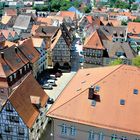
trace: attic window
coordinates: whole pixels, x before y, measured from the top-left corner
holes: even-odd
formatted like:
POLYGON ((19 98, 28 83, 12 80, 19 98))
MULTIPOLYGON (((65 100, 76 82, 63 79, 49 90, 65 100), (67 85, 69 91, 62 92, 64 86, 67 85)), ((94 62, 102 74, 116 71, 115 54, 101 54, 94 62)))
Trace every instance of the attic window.
POLYGON ((20 60, 22 59, 18 58, 15 60, 19 63, 22 61, 20 60))
POLYGON ((5 72, 6 71, 10 70, 10 67, 9 66, 5 64, 4 66, 3 64, 3 68, 5 72))
POLYGON ((31 61, 33 59, 33 55, 31 54, 29 54, 28 57, 31 61))
POLYGON ((125 100, 123 99, 120 100, 120 105, 125 105, 125 100))
POLYGON ((134 89, 133 91, 134 92, 132 93, 137 95, 138 93, 138 89, 134 89))
POLYGON ((99 92, 98 91, 100 90, 100 86, 95 86, 95 91, 99 92))

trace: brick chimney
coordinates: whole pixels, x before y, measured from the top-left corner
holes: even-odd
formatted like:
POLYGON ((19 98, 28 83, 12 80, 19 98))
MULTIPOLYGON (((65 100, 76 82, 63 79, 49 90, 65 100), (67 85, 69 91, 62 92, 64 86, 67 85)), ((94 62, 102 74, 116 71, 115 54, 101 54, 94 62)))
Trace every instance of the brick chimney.
POLYGON ((92 85, 89 89, 88 95, 88 99, 91 99, 92 100, 94 96, 94 86, 92 85))
POLYGON ((1 52, 1 58, 5 59, 4 58, 4 52, 1 52))

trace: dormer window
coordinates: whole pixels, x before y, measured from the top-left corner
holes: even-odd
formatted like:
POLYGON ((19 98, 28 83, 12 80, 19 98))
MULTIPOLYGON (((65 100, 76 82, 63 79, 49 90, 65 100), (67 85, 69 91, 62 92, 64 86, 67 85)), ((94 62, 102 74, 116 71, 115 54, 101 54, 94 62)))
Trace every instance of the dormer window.
POLYGON ((29 64, 27 64, 28 69, 29 68, 29 64))
POLYGON ((12 75, 9 77, 11 82, 12 82, 13 78, 12 75))
POLYGON ((16 73, 14 73, 14 79, 16 79, 16 73))
POLYGON ((22 74, 22 69, 20 69, 20 74, 22 74))
POLYGON ((26 72, 26 66, 25 64, 24 69, 26 72))

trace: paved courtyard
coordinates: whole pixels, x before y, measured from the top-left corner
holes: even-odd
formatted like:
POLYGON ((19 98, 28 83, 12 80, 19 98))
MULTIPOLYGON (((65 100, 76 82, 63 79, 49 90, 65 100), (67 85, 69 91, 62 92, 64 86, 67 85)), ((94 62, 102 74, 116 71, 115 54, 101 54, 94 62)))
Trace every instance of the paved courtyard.
POLYGON ((49 97, 54 99, 55 101, 56 99, 65 87, 67 84, 72 78, 75 74, 77 72, 71 72, 69 73, 63 73, 63 75, 59 78, 57 78, 56 83, 57 86, 54 86, 52 90, 45 90, 45 91, 49 97))

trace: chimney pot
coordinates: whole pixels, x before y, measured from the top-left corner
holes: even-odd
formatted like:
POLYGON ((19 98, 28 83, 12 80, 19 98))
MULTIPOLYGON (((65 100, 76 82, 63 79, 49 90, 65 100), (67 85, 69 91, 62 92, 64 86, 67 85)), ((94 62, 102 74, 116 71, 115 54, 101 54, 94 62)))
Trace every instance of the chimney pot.
POLYGON ((17 54, 18 49, 15 45, 15 51, 17 54))
POLYGON ((1 58, 5 59, 4 58, 4 52, 1 52, 1 58))

